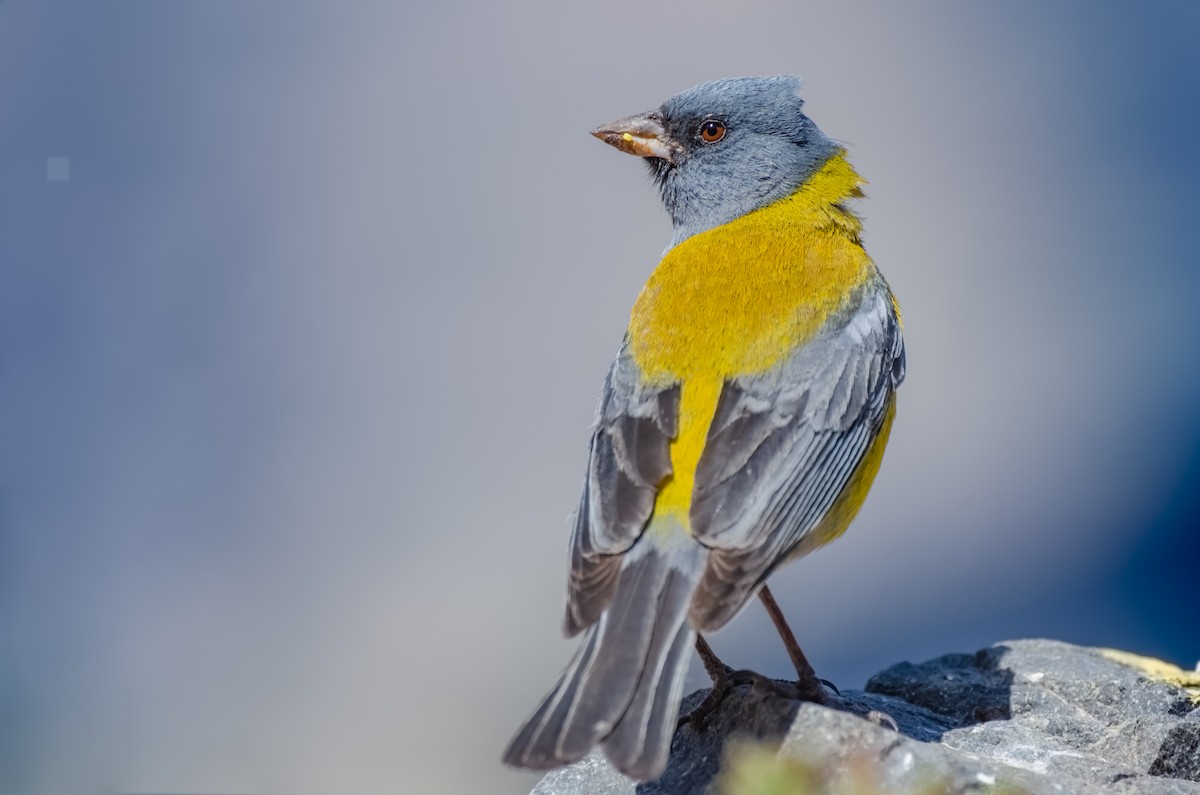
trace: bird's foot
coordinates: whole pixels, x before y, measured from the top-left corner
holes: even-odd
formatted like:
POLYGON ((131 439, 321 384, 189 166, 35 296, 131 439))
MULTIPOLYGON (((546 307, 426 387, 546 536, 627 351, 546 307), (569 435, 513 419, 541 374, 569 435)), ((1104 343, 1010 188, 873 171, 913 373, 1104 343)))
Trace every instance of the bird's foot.
POLYGON ((747 684, 760 691, 765 690, 785 698, 803 698, 792 683, 778 681, 748 669, 733 670, 726 667, 722 675, 715 679, 710 692, 696 708, 679 718, 677 728, 689 723, 696 732, 704 732, 710 718, 734 687, 747 684))
POLYGON ((840 691, 831 683, 816 676, 810 669, 805 676, 798 677, 795 681, 796 696, 799 700, 828 706, 830 699, 829 690, 835 695, 840 697, 840 691))

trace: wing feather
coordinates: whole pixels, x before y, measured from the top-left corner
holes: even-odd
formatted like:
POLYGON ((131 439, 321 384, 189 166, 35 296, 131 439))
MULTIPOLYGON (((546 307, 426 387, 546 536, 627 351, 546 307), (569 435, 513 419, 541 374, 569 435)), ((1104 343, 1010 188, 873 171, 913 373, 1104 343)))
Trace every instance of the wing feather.
POLYGON ((697 470, 690 517, 696 538, 712 550, 689 614, 698 631, 717 629, 732 617, 772 571, 818 527, 852 480, 883 426, 890 398, 904 376, 903 340, 889 291, 881 279, 867 287, 852 309, 769 374, 730 380, 724 386, 697 470))
POLYGON ((641 535, 652 512, 658 487, 672 472, 669 444, 676 432, 678 420, 679 385, 656 386, 647 384, 629 353, 627 340, 617 355, 604 386, 589 449, 589 458, 581 501, 573 524, 567 606, 563 630, 571 637, 594 623, 612 600, 621 566, 620 554, 629 550, 641 535))

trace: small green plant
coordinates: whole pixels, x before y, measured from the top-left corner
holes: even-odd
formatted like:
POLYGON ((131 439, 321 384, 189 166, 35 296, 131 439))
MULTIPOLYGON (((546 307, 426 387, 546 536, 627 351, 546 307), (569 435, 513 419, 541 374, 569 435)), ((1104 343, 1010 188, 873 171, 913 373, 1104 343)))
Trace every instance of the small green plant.
MULTIPOLYGON (((714 784, 719 795, 939 795, 951 791, 951 782, 930 773, 924 776, 919 770, 912 774, 910 785, 898 789, 894 783, 885 785, 876 763, 865 754, 832 760, 809 759, 778 753, 777 749, 769 745, 751 742, 733 742, 727 746, 724 765, 714 784)), ((1023 790, 1001 782, 979 790, 997 795, 1022 795, 1023 790)))

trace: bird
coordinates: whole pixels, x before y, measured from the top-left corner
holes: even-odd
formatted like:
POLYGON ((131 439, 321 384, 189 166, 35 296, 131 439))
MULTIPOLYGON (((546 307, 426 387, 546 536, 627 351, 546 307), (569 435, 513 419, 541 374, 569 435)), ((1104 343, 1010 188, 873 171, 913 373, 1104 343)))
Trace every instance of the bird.
POLYGON ((512 739, 502 758, 510 766, 547 770, 577 761, 599 745, 613 766, 636 781, 658 778, 666 769, 692 646, 737 615, 780 565, 806 555, 841 535, 859 511, 880 467, 906 366, 899 303, 862 244, 862 223, 848 203, 863 196, 863 180, 850 164, 845 146, 826 136, 804 112, 798 76, 726 78, 694 86, 652 110, 602 125, 591 134, 621 151, 644 159, 672 222, 670 243, 634 303, 626 332, 605 381, 590 438, 582 496, 571 526, 564 634, 583 638, 558 682, 512 739))

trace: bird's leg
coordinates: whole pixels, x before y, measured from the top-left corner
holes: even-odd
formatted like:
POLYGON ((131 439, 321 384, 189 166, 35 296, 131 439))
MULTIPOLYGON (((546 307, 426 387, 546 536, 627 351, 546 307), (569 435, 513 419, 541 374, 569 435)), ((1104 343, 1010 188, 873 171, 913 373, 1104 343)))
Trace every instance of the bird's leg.
POLYGON ((677 728, 689 723, 698 731, 702 730, 708 717, 722 701, 732 686, 732 669, 721 661, 703 636, 697 632, 695 643, 695 648, 712 683, 710 692, 698 706, 678 719, 677 728))
POLYGON ((773 683, 765 677, 752 671, 746 670, 735 671, 722 662, 702 635, 696 634, 695 648, 713 685, 709 693, 697 707, 687 714, 680 717, 677 723, 677 727, 690 723, 696 731, 702 731, 709 717, 721 703, 732 688, 742 684, 763 684, 774 687, 773 683))
POLYGON ((801 699, 818 703, 826 703, 826 698, 823 686, 825 682, 819 678, 796 641, 795 637, 767 585, 765 583, 759 591, 758 595, 782 640, 797 673, 797 685, 801 699))
MULTIPOLYGON (((708 717, 713 713, 733 687, 743 684, 751 684, 779 689, 777 685, 768 678, 749 670, 734 670, 722 662, 702 635, 696 634, 695 648, 713 685, 708 695, 693 711, 679 718, 677 727, 689 723, 698 731, 702 731, 708 717)), ((819 678, 796 641, 795 637, 768 587, 764 584, 759 591, 759 596, 784 644, 797 673, 796 690, 790 697, 821 704, 827 703, 824 686, 828 685, 836 691, 831 684, 819 678)))
MULTIPOLYGON (((817 677, 813 668, 800 648, 776 601, 765 583, 758 593, 763 604, 782 639, 798 675, 796 685, 798 696, 801 700, 827 705, 829 701, 823 687, 827 687, 837 693, 837 689, 831 682, 817 677)), ((887 725, 895 731, 899 731, 897 721, 886 712, 872 710, 865 715, 867 719, 881 726, 887 725)))
POLYGON ((702 635, 697 634, 695 642, 695 648, 710 679, 715 686, 728 677, 732 670, 729 666, 722 662, 702 635))
POLYGON ((687 715, 680 716, 676 729, 689 722, 696 731, 703 731, 709 717, 725 698, 734 686, 741 685, 755 680, 749 678, 759 676, 752 671, 735 671, 724 663, 700 633, 696 633, 696 653, 700 655, 700 662, 704 664, 704 673, 708 674, 708 679, 713 680, 713 686, 700 704, 687 715))

